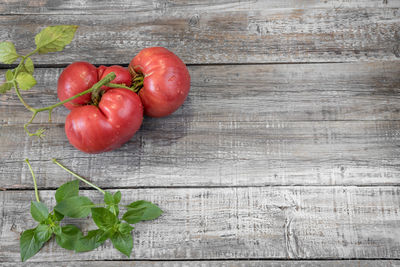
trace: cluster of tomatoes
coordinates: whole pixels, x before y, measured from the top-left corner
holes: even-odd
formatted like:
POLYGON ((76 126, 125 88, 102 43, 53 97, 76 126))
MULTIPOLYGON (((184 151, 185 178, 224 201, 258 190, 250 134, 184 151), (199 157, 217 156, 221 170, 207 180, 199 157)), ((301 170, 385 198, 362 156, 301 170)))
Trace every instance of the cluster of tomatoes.
POLYGON ((62 71, 58 81, 58 97, 62 101, 87 90, 111 72, 115 73, 116 77, 111 83, 125 85, 122 87, 129 87, 137 90, 130 90, 126 88, 113 88, 105 86, 101 87, 101 98, 94 102, 90 92, 64 104, 71 111, 65 121, 65 131, 69 142, 78 149, 87 153, 99 153, 116 149, 131 139, 141 126, 144 114, 151 117, 163 117, 169 115, 178 109, 184 102, 189 92, 190 86, 190 76, 186 66, 177 56, 167 49, 160 47, 145 48, 131 60, 128 69, 116 65, 108 67, 104 66, 97 67, 87 62, 74 62, 62 71))

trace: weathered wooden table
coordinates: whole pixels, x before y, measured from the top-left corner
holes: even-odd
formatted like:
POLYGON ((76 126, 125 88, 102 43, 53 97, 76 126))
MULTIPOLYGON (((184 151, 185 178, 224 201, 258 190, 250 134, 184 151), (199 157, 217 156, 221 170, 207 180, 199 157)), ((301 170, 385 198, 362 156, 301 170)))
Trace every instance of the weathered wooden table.
MULTIPOLYGON (((34 57, 38 86, 23 94, 29 103, 36 107, 57 103, 56 84, 62 68, 74 61, 82 60, 97 64, 118 64, 126 66, 134 55, 144 47, 163 46, 173 51, 187 63, 192 77, 191 92, 183 107, 165 119, 145 118, 142 128, 131 141, 118 150, 98 155, 80 153, 69 144, 64 133, 65 108, 56 109, 52 123, 47 123, 47 114, 40 114, 33 128, 44 126, 48 129, 46 139, 28 138, 22 127, 30 115, 12 92, 0 96, 0 220, 0 261, 2 266, 20 266, 19 235, 25 229, 35 225, 29 214, 29 202, 34 199, 33 185, 29 171, 23 160, 29 158, 37 175, 41 198, 49 205, 54 205, 53 194, 56 187, 73 178, 48 160, 54 157, 105 189, 122 189, 126 202, 144 198, 157 203, 166 213, 158 220, 137 225, 134 236, 134 250, 130 260, 107 244, 91 252, 78 254, 61 249, 52 241, 25 266, 120 266, 129 264, 147 266, 356 266, 388 266, 400 263, 400 0, 285 0, 251 1, 213 0, 183 1, 176 0, 132 1, 38 1, 16 0, 0 2, 0 41, 12 40, 23 53, 34 48, 33 36, 45 26, 59 24, 80 24, 74 41, 63 52, 34 57)), ((86 187, 86 194, 101 199, 99 193, 86 187)), ((79 220, 78 224, 85 230, 94 227, 79 220)), ((2 65, 1 77, 8 66, 2 65)))

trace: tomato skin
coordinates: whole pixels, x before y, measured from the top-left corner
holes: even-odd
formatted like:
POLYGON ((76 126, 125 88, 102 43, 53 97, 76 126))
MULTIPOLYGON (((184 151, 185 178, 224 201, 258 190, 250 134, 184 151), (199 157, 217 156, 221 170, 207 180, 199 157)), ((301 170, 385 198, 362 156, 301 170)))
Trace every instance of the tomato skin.
MULTIPOLYGON (((120 84, 125 84, 125 86, 130 87, 132 83, 132 78, 128 70, 125 68, 121 66, 117 65, 114 65, 109 67, 101 66, 98 69, 98 80, 99 80, 103 79, 106 75, 112 72, 114 72, 116 76, 116 78, 109 83, 120 84)), ((111 88, 112 87, 103 86, 101 87, 103 90, 107 90, 111 88)))
MULTIPOLYGON (((95 66, 87 62, 74 62, 65 68, 61 74, 58 80, 58 84, 57 88, 58 98, 62 101, 71 97, 90 88, 98 81, 98 77, 97 70, 95 66)), ((84 105, 90 101, 91 94, 86 94, 71 101, 64 104, 65 107, 71 110, 82 105, 84 105)))
POLYGON ((101 99, 98 107, 89 105, 78 107, 72 110, 66 119, 65 126, 65 130, 68 140, 73 146, 82 151, 88 153, 99 153, 109 151, 118 148, 132 138, 135 133, 139 130, 143 119, 143 107, 138 95, 126 89, 116 88, 105 92, 101 99))
POLYGON ((143 104, 145 114, 152 117, 163 117, 171 114, 179 108, 184 102, 190 90, 190 76, 187 68, 180 58, 170 51, 162 47, 153 47, 143 49, 130 61, 129 70, 133 73, 140 73, 144 74, 144 79, 143 88, 138 92, 143 104))

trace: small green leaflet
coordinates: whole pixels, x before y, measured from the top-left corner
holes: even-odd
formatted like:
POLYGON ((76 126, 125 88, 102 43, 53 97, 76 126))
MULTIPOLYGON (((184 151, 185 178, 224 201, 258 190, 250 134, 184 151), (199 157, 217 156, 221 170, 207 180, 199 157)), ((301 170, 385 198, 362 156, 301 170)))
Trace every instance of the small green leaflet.
POLYGON ((118 191, 113 195, 110 193, 106 191, 104 197, 104 201, 107 205, 107 208, 113 213, 114 213, 117 217, 119 213, 119 209, 118 205, 121 199, 121 193, 122 192, 118 191))
POLYGON ((77 180, 73 180, 62 185, 57 189, 55 194, 56 202, 59 203, 65 199, 75 196, 78 196, 79 194, 79 181, 77 180))
POLYGON ((81 218, 86 217, 90 214, 91 210, 91 208, 95 206, 94 205, 90 200, 89 198, 82 196, 75 196, 63 200, 55 206, 55 210, 64 215, 67 216, 74 218, 81 218))
POLYGON ((111 212, 107 209, 102 207, 98 207, 96 208, 92 208, 92 216, 93 220, 97 226, 101 229, 106 231, 107 230, 113 227, 118 221, 117 217, 111 212))
POLYGON ((3 94, 10 90, 12 88, 12 84, 8 83, 4 83, 0 85, 0 93, 3 94))
POLYGON ((37 241, 34 237, 35 233, 35 229, 30 229, 23 232, 20 238, 20 249, 21 261, 25 261, 37 253, 40 249, 43 246, 44 242, 37 241))
POLYGON ((11 70, 7 70, 6 75, 5 74, 6 80, 7 82, 4 83, 0 85, 0 93, 3 94, 12 88, 12 83, 8 83, 13 80, 14 76, 12 71, 11 70))
POLYGON ((30 74, 26 72, 20 72, 16 78, 16 80, 19 86, 22 90, 28 90, 34 86, 35 86, 37 82, 36 81, 34 77, 30 74))
POLYGON ((104 231, 100 229, 95 230, 89 231, 87 235, 79 239, 76 244, 75 249, 76 252, 84 252, 92 250, 100 246, 104 241, 103 242, 99 241, 99 240, 104 233, 104 231))
POLYGON ((7 81, 12 81, 14 79, 14 75, 12 71, 11 70, 7 70, 6 75, 5 76, 7 81))
POLYGON ((52 231, 50 226, 46 224, 42 224, 42 223, 37 226, 35 231, 34 236, 37 241, 45 243, 46 242, 51 238, 53 231, 52 231))
POLYGON ((10 64, 14 62, 19 56, 17 52, 16 51, 14 44, 11 42, 6 41, 4 42, 0 42, 0 62, 7 64, 10 64))
POLYGON ((68 45, 73 39, 78 26, 74 25, 59 25, 47 27, 40 32, 40 33, 35 36, 35 42, 39 54, 43 54, 51 52, 62 51, 66 45, 68 45))
POLYGON ((82 236, 82 234, 81 230, 77 227, 73 225, 66 225, 61 228, 61 233, 56 234, 56 240, 57 244, 63 248, 70 250, 74 250, 78 241, 82 236))
POLYGON ((115 248, 124 254, 129 257, 133 248, 133 239, 131 233, 127 234, 123 234, 119 232, 116 232, 111 238, 112 243, 115 248))
POLYGON ((32 60, 28 57, 25 61, 21 68, 20 72, 25 72, 32 75, 34 71, 34 65, 32 60))
POLYGON ((48 218, 49 213, 48 209, 44 204, 40 202, 32 201, 30 211, 33 218, 38 222, 42 222, 48 218))
POLYGON ((118 226, 118 231, 123 234, 130 234, 131 232, 131 231, 135 228, 126 223, 120 223, 118 226))

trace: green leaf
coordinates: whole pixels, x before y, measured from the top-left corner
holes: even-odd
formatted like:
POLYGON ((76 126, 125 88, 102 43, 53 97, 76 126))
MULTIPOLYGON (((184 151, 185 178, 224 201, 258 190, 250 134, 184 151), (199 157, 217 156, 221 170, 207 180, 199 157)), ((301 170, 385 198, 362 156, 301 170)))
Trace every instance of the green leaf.
POLYGON ((55 235, 61 235, 62 234, 62 230, 60 226, 58 225, 55 226, 53 231, 55 235))
POLYGON ((61 228, 61 234, 56 235, 56 241, 59 246, 65 249, 71 250, 75 250, 76 247, 79 239, 83 236, 81 230, 77 227, 73 225, 66 225, 61 228))
POLYGON ((114 202, 115 204, 119 204, 121 199, 121 193, 122 192, 118 191, 113 195, 114 202))
POLYGON ((29 57, 25 59, 25 61, 20 70, 21 72, 25 72, 30 74, 32 75, 34 71, 34 65, 32 60, 29 57))
POLYGON ((32 201, 31 204, 30 211, 33 218, 38 222, 42 222, 48 218, 49 213, 48 209, 44 204, 40 202, 32 201))
POLYGON ((103 232, 103 234, 99 237, 98 242, 103 242, 112 237, 116 231, 113 226, 113 228, 110 228, 103 232))
POLYGON ((93 220, 97 226, 101 229, 106 230, 112 227, 116 224, 118 220, 116 216, 111 212, 107 209, 102 207, 97 207, 99 208, 92 208, 92 216, 93 220))
POLYGON ((25 72, 21 72, 17 75, 16 80, 19 86, 22 90, 28 90, 33 87, 37 83, 35 79, 31 74, 25 72))
POLYGON ((126 223, 120 223, 118 226, 118 230, 121 234, 125 235, 126 234, 130 234, 131 232, 131 231, 135 228, 126 223))
POLYGON ((34 236, 36 240, 44 243, 48 241, 50 239, 53 232, 50 226, 46 224, 39 224, 36 228, 34 235, 34 236))
POLYGON ((37 241, 34 237, 35 233, 35 229, 30 229, 23 232, 20 238, 20 249, 21 261, 25 261, 36 254, 41 248, 43 246, 44 242, 37 241))
POLYGON ((51 52, 62 51, 66 45, 68 45, 73 39, 78 26, 74 25, 59 25, 55 26, 51 26, 44 29, 39 33, 35 37, 35 43, 37 47, 39 54, 43 54, 51 52))
POLYGON ((114 204, 114 199, 112 194, 106 191, 104 195, 104 201, 107 205, 111 205, 114 204))
POLYGON ((66 216, 68 216, 74 218, 81 218, 85 217, 89 215, 91 211, 91 209, 94 205, 90 200, 89 198, 82 196, 74 196, 63 200, 55 206, 55 210, 66 216))
POLYGON ((0 85, 0 93, 3 94, 10 90, 12 88, 12 84, 8 83, 4 83, 0 85))
POLYGON ((14 79, 14 75, 12 71, 13 70, 7 70, 6 75, 5 76, 7 81, 12 81, 14 79))
POLYGON ((107 207, 108 210, 117 216, 118 216, 119 212, 119 208, 118 205, 114 204, 112 205, 107 207))
POLYGON ((54 211, 54 220, 57 221, 61 221, 64 217, 64 215, 55 210, 54 211))
POLYGON ((96 229, 96 230, 89 231, 87 235, 83 237, 80 238, 75 245, 75 251, 78 252, 86 252, 94 249, 101 245, 105 240, 101 242, 100 240, 99 242, 100 237, 104 234, 104 231, 100 229, 96 229))
POLYGON ((133 246, 133 239, 131 234, 123 234, 119 232, 116 232, 111 238, 112 243, 115 248, 124 254, 129 257, 131 253, 133 246))
POLYGON ((144 212, 141 218, 141 220, 152 220, 158 218, 163 212, 158 206, 150 202, 142 200, 139 200, 128 205, 128 211, 135 210, 140 210, 144 209, 144 212))
POLYGON ((79 194, 79 180, 73 180, 62 185, 57 189, 55 194, 56 202, 58 203, 67 198, 80 195, 79 194))
POLYGON ((143 209, 135 209, 129 210, 123 215, 122 219, 131 224, 135 224, 141 221, 142 219, 143 213, 144 215, 145 208, 141 208, 143 209))
POLYGON ((4 42, 0 42, 0 62, 2 62, 6 64, 10 64, 14 62, 19 56, 17 52, 16 51, 14 44, 11 42, 6 41, 4 42))

